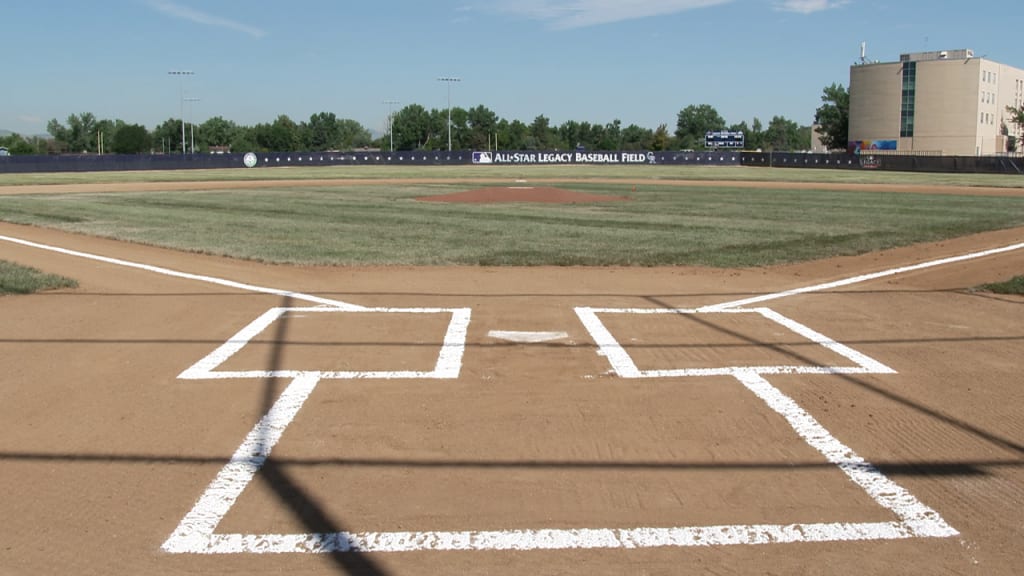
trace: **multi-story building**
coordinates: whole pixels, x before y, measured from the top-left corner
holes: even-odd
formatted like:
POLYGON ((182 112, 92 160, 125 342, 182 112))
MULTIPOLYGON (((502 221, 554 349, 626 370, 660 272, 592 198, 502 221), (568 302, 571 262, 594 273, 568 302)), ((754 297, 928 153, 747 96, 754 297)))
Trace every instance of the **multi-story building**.
POLYGON ((902 54, 899 62, 864 62, 853 65, 850 70, 849 140, 851 149, 897 150, 905 153, 980 156, 1006 153, 1012 140, 1007 136, 1015 136, 1018 151, 1021 147, 1021 128, 1012 123, 1007 106, 1018 108, 1024 103, 1024 70, 975 56, 971 49, 902 54))

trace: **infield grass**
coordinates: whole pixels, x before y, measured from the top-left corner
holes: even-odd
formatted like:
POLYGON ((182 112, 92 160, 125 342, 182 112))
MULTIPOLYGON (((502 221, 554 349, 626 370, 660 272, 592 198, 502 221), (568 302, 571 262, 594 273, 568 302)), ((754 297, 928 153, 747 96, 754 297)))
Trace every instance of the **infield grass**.
POLYGON ((0 295, 9 294, 28 294, 46 290, 77 287, 77 281, 60 276, 44 273, 38 270, 3 260, 0 260, 0 295))
POLYGON ((0 196, 0 220, 186 250, 278 263, 347 265, 366 264, 438 265, 702 265, 720 267, 749 267, 854 254, 1004 228, 1024 226, 1024 196, 1003 197, 735 188, 726 185, 711 187, 622 183, 604 184, 585 181, 558 186, 582 192, 631 197, 630 201, 589 204, 455 204, 416 201, 417 197, 464 191, 475 186, 466 183, 376 184, 280 187, 228 190, 0 196))

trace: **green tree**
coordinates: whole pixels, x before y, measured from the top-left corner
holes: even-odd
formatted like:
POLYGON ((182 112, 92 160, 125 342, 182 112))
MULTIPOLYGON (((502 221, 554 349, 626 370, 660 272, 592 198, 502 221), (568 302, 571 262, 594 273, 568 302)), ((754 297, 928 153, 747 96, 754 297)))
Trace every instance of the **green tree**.
POLYGON ((470 149, 477 150, 487 149, 492 143, 492 138, 496 135, 498 126, 499 119, 496 113, 482 105, 472 108, 468 112, 468 119, 469 134, 467 143, 470 149))
POLYGON ((764 144, 768 149, 778 151, 784 151, 805 149, 809 147, 809 139, 806 143, 801 140, 800 128, 796 122, 787 119, 781 116, 774 116, 770 122, 768 127, 764 133, 764 144))
POLYGON ((622 132, 622 141, 621 150, 649 150, 653 148, 654 134, 650 129, 643 128, 631 123, 622 132))
POLYGON ((1006 131, 1007 135, 1007 152, 1016 152, 1020 146, 1020 134, 1024 134, 1024 103, 1017 107, 1007 106, 1007 111, 1010 118, 1010 122, 1017 126, 1018 135, 1009 134, 1009 130, 1006 131))
POLYGON ((667 124, 660 124, 653 134, 652 144, 651 148, 656 151, 662 151, 669 150, 671 146, 671 138, 667 129, 667 124))
POLYGON ((11 155, 28 155, 40 153, 37 143, 35 144, 16 133, 6 136, 0 137, 0 147, 5 147, 11 155))
POLYGON ((97 150, 97 119, 92 113, 87 112, 76 115, 72 114, 67 119, 67 127, 54 118, 47 123, 47 132, 57 141, 58 149, 73 153, 87 153, 97 150))
MULTIPOLYGON (((452 125, 451 134, 451 144, 452 150, 459 150, 466 149, 468 144, 470 133, 468 111, 460 107, 453 107, 451 110, 451 121, 452 125)), ((444 144, 437 148, 446 150, 448 146, 448 137, 447 128, 443 132, 443 136, 442 140, 444 144)), ((448 121, 447 110, 444 113, 445 117, 442 123, 445 127, 448 121)))
POLYGON ((422 149, 429 144, 433 134, 431 114, 422 106, 418 104, 410 104, 395 113, 392 126, 396 150, 415 150, 422 149))
POLYGON ((745 138, 746 142, 746 146, 748 149, 759 150, 765 148, 764 140, 765 136, 762 122, 759 118, 755 117, 752 122, 750 132, 745 138))
POLYGON ((341 139, 340 128, 335 113, 321 112, 312 115, 304 127, 304 135, 303 142, 305 148, 315 151, 321 151, 340 148, 341 139))
POLYGON ((229 145, 231 150, 239 152, 261 151, 256 138, 254 128, 247 126, 236 126, 231 135, 231 139, 229 145))
POLYGON ((689 149, 702 148, 705 141, 705 133, 709 131, 717 131, 724 130, 726 123, 715 108, 707 104, 688 106, 678 113, 675 135, 678 139, 682 148, 689 149))
POLYGON ((618 118, 607 124, 603 127, 602 133, 597 145, 598 150, 620 150, 622 147, 622 131, 621 122, 618 118))
POLYGON ((203 142, 208 146, 218 146, 216 147, 232 146, 232 142, 238 130, 238 126, 234 122, 227 120, 220 116, 216 116, 208 119, 199 126, 199 133, 202 134, 203 142))
POLYGON ((112 151, 118 154, 140 154, 151 150, 152 139, 145 127, 137 124, 123 125, 117 130, 111 146, 112 151))
POLYGON ((68 152, 76 153, 80 152, 85 153, 97 151, 97 118, 91 113, 85 112, 78 115, 71 114, 67 119, 69 128, 68 152))
POLYGON ((286 115, 281 115, 271 124, 260 124, 255 127, 256 142, 262 150, 279 152, 296 151, 302 147, 300 127, 286 115))
POLYGON ((503 120, 499 121, 497 129, 498 130, 496 146, 498 150, 522 150, 527 149, 529 136, 529 127, 521 121, 517 119, 510 122, 503 120))
POLYGON ((1010 122, 1017 125, 1019 130, 1024 130, 1024 104, 1021 104, 1019 107, 1007 106, 1007 111, 1010 116, 1010 122))
POLYGON ((353 149, 367 147, 371 145, 372 141, 372 136, 371 132, 356 120, 348 119, 338 119, 337 126, 339 137, 339 147, 342 149, 353 149))
POLYGON ((828 150, 847 149, 849 138, 849 94, 846 88, 840 84, 834 83, 824 89, 821 98, 823 103, 816 111, 814 119, 815 130, 820 136, 823 144, 828 150))
POLYGON ((100 120, 96 122, 94 134, 92 137, 95 148, 98 153, 108 153, 112 151, 119 131, 127 124, 121 120, 100 120))
POLYGON ((157 126, 151 134, 151 139, 154 149, 157 149, 166 154, 177 153, 181 152, 182 139, 181 124, 180 119, 169 118, 157 126))
POLYGON ((529 139, 527 142, 527 148, 541 150, 553 148, 552 141, 556 138, 551 127, 549 118, 539 114, 529 126, 529 139))
POLYGON ((727 128, 731 132, 742 132, 744 135, 744 149, 752 149, 751 142, 750 143, 751 130, 746 121, 742 121, 731 125, 727 128))

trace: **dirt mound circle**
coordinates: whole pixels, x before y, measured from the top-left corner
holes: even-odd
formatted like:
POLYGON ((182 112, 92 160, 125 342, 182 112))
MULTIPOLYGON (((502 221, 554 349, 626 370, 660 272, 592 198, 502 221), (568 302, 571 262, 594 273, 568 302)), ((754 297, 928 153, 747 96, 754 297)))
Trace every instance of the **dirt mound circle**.
POLYGON ((627 197, 591 194, 550 187, 517 186, 493 187, 481 188, 462 192, 416 198, 420 201, 433 202, 466 203, 545 203, 570 204, 621 201, 628 201, 627 197))

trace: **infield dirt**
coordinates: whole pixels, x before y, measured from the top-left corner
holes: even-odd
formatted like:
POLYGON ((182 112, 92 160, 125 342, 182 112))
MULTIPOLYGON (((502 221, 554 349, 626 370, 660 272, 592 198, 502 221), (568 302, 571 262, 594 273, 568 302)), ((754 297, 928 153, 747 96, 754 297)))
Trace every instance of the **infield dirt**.
MULTIPOLYGON (((775 301, 764 305, 890 366, 897 374, 772 376, 773 383, 846 444, 939 514, 961 534, 951 538, 625 550, 193 555, 162 552, 165 541, 287 383, 285 379, 181 380, 176 377, 270 308, 310 305, 290 298, 205 283, 0 241, 0 258, 77 279, 78 289, 0 299, 0 517, 0 574, 176 574, 209 573, 435 574, 556 573, 611 574, 1018 574, 1024 535, 1024 392, 1019 383, 1024 334, 1024 298, 973 292, 970 287, 1019 275, 1024 266, 1024 249, 775 301)), ((219 532, 306 533, 346 531, 495 530, 824 522, 879 522, 891 517, 731 377, 628 380, 613 375, 573 308, 695 308, 1023 242, 1024 228, 859 256, 762 269, 635 268, 319 267, 268 266, 0 223, 0 235, 185 272, 314 295, 370 307, 472 308, 461 372, 453 381, 367 379, 321 382, 272 455, 220 525, 219 532), (513 343, 491 336, 495 331, 564 331, 567 337, 538 344, 513 343)), ((290 318, 234 359, 230 369, 306 367, 361 370, 419 370, 436 357, 443 325, 422 316, 396 314, 385 317, 290 318)), ((777 361, 827 363, 834 359, 768 324, 665 317, 655 322, 619 317, 613 329, 643 365, 654 368, 777 361)))

